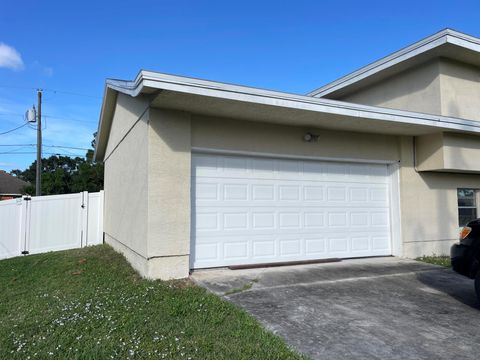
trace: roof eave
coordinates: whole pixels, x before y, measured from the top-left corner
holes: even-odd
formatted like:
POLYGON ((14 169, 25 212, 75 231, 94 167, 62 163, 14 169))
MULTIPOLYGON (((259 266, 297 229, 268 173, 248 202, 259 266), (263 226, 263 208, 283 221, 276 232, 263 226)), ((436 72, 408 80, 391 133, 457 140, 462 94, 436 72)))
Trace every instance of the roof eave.
POLYGON ((332 114, 361 119, 369 119, 396 123, 428 126, 437 131, 445 130, 475 133, 480 133, 480 123, 475 121, 428 114, 424 114, 407 111, 390 109, 326 99, 253 88, 197 79, 182 77, 147 71, 141 71, 134 81, 107 80, 96 141, 95 160, 102 161, 105 154, 110 128, 114 113, 116 97, 119 92, 135 97, 144 92, 152 93, 158 90, 164 90, 168 92, 188 94, 213 98, 223 101, 235 101, 247 104, 257 104, 300 111, 316 112, 326 114, 332 114))
POLYGON ((345 88, 359 82, 405 61, 410 60, 418 56, 426 53, 447 43, 458 46, 467 50, 472 50, 480 53, 480 39, 451 29, 445 29, 441 31, 415 43, 391 54, 344 76, 313 91, 308 93, 307 96, 316 97, 323 97, 345 88))
POLYGON ((95 142, 94 161, 103 161, 106 149, 110 128, 113 118, 116 100, 118 91, 109 86, 108 81, 105 87, 100 116, 95 142))

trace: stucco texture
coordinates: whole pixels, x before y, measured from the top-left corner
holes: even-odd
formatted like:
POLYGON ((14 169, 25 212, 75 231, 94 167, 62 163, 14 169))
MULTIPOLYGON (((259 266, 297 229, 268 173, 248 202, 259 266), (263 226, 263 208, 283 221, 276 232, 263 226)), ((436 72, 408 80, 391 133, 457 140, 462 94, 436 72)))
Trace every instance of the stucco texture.
POLYGON ((450 245, 457 240, 459 233, 457 197, 457 188, 480 188, 480 179, 478 175, 435 172, 419 172, 414 168, 413 153, 413 137, 401 137, 401 146, 400 188, 403 246, 403 256, 413 258, 423 255, 442 254, 448 254, 450 245))
MULTIPOLYGON (((396 253, 411 258, 423 255, 446 254, 451 244, 458 236, 457 188, 466 187, 480 189, 480 175, 464 172, 480 171, 479 155, 480 149, 477 138, 460 134, 432 133, 417 138, 416 144, 413 137, 339 131, 301 126, 277 125, 252 121, 193 114, 180 111, 154 108, 146 97, 133 98, 119 93, 105 155, 105 231, 107 241, 126 256, 143 276, 164 279, 188 277, 191 245, 191 151, 211 151, 286 157, 304 157, 313 159, 355 161, 378 161, 397 165, 399 169, 400 244, 396 253), (318 142, 310 143, 302 140, 307 131, 319 135, 318 142), (414 161, 415 147, 418 157, 414 161)), ((442 59, 437 59, 358 91, 353 95, 344 96, 341 100, 371 105, 475 119, 480 112, 478 69, 442 59)), ((361 118, 357 120, 361 129, 361 118)))
POLYGON ((407 70, 349 94, 338 98, 339 100, 361 104, 378 106, 396 109, 405 110, 473 120, 480 120, 480 73, 480 69, 476 67, 444 58, 439 58, 407 70))
POLYGON ((139 108, 138 103, 126 96, 119 96, 112 126, 111 135, 105 160, 105 198, 104 231, 110 237, 120 242, 127 248, 141 256, 147 257, 147 225, 146 220, 148 212, 147 201, 148 147, 148 114, 132 110, 139 108))

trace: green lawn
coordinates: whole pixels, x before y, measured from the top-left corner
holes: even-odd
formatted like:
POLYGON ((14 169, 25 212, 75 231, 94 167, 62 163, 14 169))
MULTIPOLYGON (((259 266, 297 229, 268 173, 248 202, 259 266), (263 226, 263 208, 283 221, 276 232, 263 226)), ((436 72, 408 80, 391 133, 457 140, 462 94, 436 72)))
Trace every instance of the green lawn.
POLYGON ((450 257, 448 256, 438 256, 432 255, 434 256, 423 256, 416 259, 416 260, 428 263, 442 266, 447 267, 451 267, 450 257))
POLYGON ((231 304, 186 281, 164 282, 142 280, 122 257, 107 246, 96 246, 83 249, 29 256, 0 261, 0 359, 115 359, 119 358, 202 359, 300 359, 301 357, 289 349, 282 340, 264 329, 248 314, 231 304))

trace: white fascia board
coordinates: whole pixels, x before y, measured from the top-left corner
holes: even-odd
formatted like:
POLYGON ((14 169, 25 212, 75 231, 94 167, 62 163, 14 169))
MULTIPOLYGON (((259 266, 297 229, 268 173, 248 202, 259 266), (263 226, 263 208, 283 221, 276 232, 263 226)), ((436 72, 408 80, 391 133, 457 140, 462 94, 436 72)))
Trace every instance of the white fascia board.
POLYGON ((356 104, 334 100, 325 99, 247 87, 203 80, 182 77, 158 73, 142 71, 143 81, 139 82, 135 81, 122 88, 118 82, 110 85, 115 90, 123 92, 132 96, 136 96, 141 93, 143 88, 151 88, 218 98, 281 107, 361 118, 365 118, 419 125, 423 125, 446 129, 473 132, 480 132, 480 122, 469 120, 386 108, 356 104))
POLYGON ((235 85, 146 71, 141 71, 134 81, 112 80, 107 80, 100 118, 97 136, 97 148, 95 152, 95 160, 102 160, 113 114, 116 95, 119 92, 135 97, 147 90, 163 90, 242 102, 328 114, 332 114, 361 119, 370 119, 401 124, 429 126, 438 131, 445 130, 467 132, 480 134, 480 122, 470 120, 384 108, 300 95, 235 85))
POLYGON ((104 159, 103 158, 109 134, 111 124, 115 107, 116 95, 118 92, 113 89, 107 84, 105 87, 99 121, 96 138, 95 139, 96 146, 95 146, 93 159, 96 161, 100 161, 104 159))
POLYGON ((449 29, 445 29, 420 41, 398 51, 368 65, 307 94, 307 96, 316 97, 322 97, 362 80, 393 66, 420 55, 447 43, 453 44, 480 53, 480 39, 472 36, 449 29))

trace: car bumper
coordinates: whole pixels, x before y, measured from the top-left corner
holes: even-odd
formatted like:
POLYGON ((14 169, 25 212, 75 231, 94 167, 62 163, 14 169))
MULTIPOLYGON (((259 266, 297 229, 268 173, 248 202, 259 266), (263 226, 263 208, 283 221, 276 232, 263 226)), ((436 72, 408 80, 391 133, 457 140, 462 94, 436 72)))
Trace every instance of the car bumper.
POLYGON ((473 258, 471 253, 472 251, 470 247, 460 243, 458 243, 451 246, 451 262, 453 270, 458 273, 471 278, 471 272, 473 263, 472 262, 473 258))

